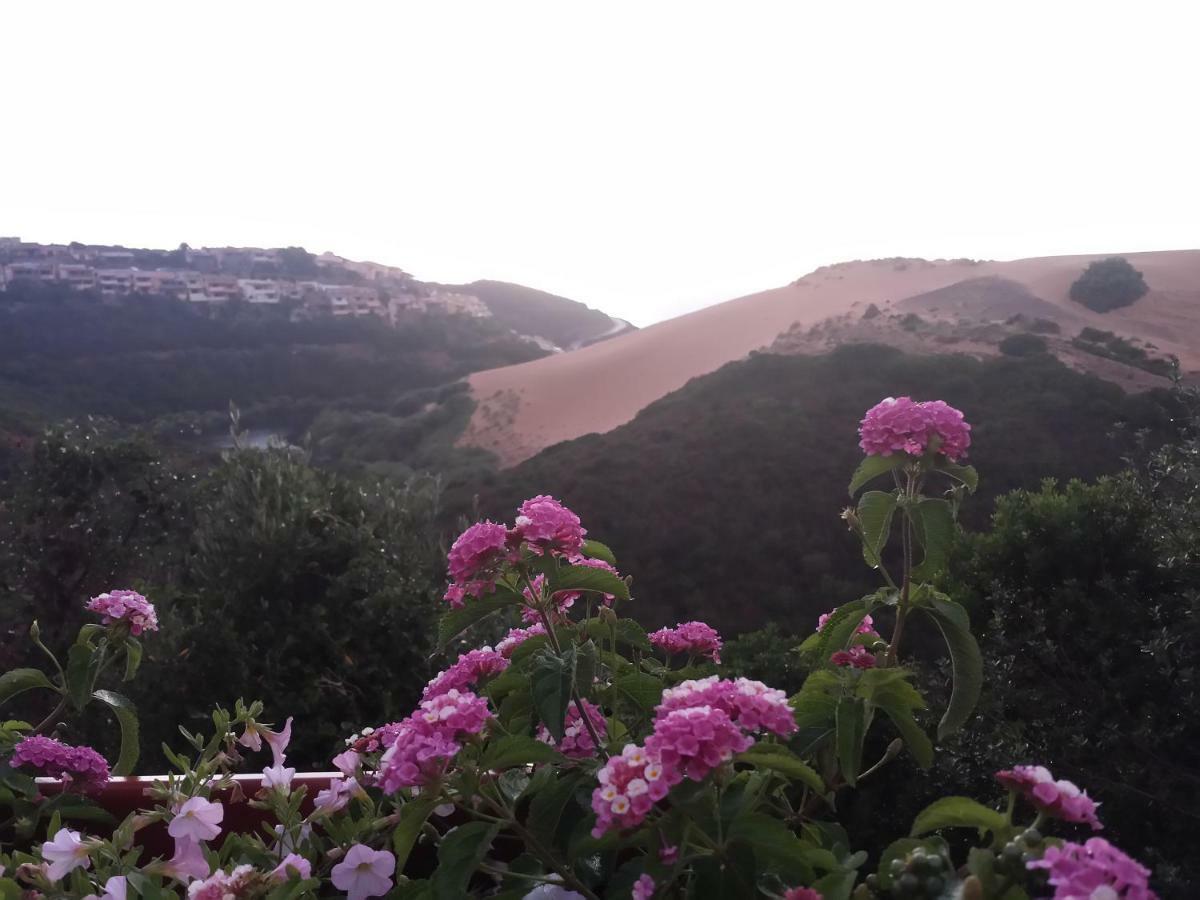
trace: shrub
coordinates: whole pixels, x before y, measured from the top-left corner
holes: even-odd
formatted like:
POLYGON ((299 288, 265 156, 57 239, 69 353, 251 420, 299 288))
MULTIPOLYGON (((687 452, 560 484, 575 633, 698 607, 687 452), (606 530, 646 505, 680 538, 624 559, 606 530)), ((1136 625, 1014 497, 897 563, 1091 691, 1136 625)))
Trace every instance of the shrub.
POLYGON ((1104 313, 1133 303, 1147 293, 1148 289, 1142 274, 1123 257, 1111 257, 1090 264, 1070 288, 1070 298, 1096 312, 1104 313))
POLYGON ((958 506, 977 486, 977 474, 963 462, 972 429, 952 406, 900 397, 870 409, 859 428, 865 457, 848 485, 857 505, 843 516, 882 586, 822 616, 798 650, 810 672, 794 698, 754 680, 720 678, 721 637, 695 620, 650 635, 619 612, 632 598, 607 546, 588 539, 579 517, 548 496, 523 502, 511 525, 483 521, 468 528, 449 550, 448 610, 439 624, 439 645, 466 650, 429 684, 411 715, 352 736, 333 762, 341 772, 307 809, 288 757, 295 722, 268 726, 257 702, 214 711, 211 737, 185 728, 185 752, 166 751, 180 777, 151 787, 148 800, 107 835, 62 827, 64 819, 96 821, 97 811, 75 795, 107 781, 108 764, 92 750, 54 740, 58 715, 100 701, 116 711, 122 737, 116 772, 128 772, 137 756, 136 713, 109 685, 136 673, 142 639, 154 640, 153 607, 140 595, 108 595, 88 605, 103 621, 84 625, 64 665, 32 634, 52 666, 7 673, 0 699, 33 690, 55 707, 37 726, 10 720, 0 729, 5 803, 17 825, 16 849, 0 855, 0 887, 8 897, 29 889, 57 897, 171 895, 189 881, 188 897, 286 898, 319 896, 449 898, 472 896, 611 898, 771 896, 788 900, 890 898, 1100 897, 1151 900, 1146 869, 1101 838, 1079 844, 1046 836, 1051 826, 1102 828, 1089 795, 1037 765, 996 771, 990 804, 950 795, 930 803, 872 865, 832 816, 853 791, 903 755, 928 769, 935 755, 921 712, 928 706, 907 663, 912 624, 934 625, 949 649, 952 687, 936 730, 941 744, 968 724, 982 685, 982 661, 965 608, 936 587, 946 570, 958 506), (223 808, 240 795, 229 774, 245 755, 270 753, 249 805, 266 821, 248 828, 223 808), (460 636, 501 611, 519 612, 524 622, 495 647, 465 648, 460 636), (134 845, 136 830, 163 821, 176 849, 171 859, 142 863, 134 845), (436 847, 437 866, 430 874, 408 864, 419 841, 436 847), (31 773, 62 776, 66 791, 47 798, 31 773))
POLYGON ((1008 336, 1000 342, 999 348, 1002 353, 1011 356, 1027 356, 1045 353, 1048 348, 1047 342, 1042 338, 1032 334, 1022 333, 1008 336))

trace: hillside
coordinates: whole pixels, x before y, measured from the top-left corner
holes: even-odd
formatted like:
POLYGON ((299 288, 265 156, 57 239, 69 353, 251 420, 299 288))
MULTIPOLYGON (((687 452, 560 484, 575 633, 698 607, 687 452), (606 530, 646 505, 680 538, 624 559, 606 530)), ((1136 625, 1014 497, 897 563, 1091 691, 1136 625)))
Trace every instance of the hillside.
POLYGON ((895 343, 921 353, 946 348, 979 356, 995 355, 999 341, 1040 318, 1053 323, 1060 336, 1051 349, 1072 367, 1141 388, 1165 382, 1144 377, 1129 365, 1076 346, 1073 339, 1086 327, 1134 341, 1154 358, 1177 357, 1186 374, 1200 367, 1200 250, 1125 254, 1144 274, 1151 291, 1134 305, 1100 315, 1068 299, 1070 285, 1097 256, 1050 257, 1003 262, 896 260, 845 263, 820 269, 787 286, 739 298, 566 354, 470 376, 470 386, 478 405, 460 444, 490 450, 506 465, 513 465, 558 442, 596 431, 603 433, 630 421, 638 411, 697 377, 772 344, 780 352, 821 352, 838 343, 863 339, 895 343), (869 333, 775 345, 785 331, 803 337, 814 328, 838 329, 860 320, 874 304, 885 319, 869 333), (910 312, 932 329, 922 340, 911 340, 898 325, 910 312))
POLYGON ((1092 477, 1118 469, 1136 428, 1161 437, 1168 429, 1164 392, 1129 394, 1095 377, 1075 372, 1051 357, 978 360, 964 355, 910 355, 885 347, 856 344, 817 357, 759 354, 720 369, 653 403, 624 426, 555 445, 523 463, 456 490, 456 508, 466 509, 477 492, 482 513, 506 518, 525 496, 551 492, 577 511, 598 538, 612 545, 624 573, 632 575, 641 619, 652 624, 702 618, 733 634, 775 621, 802 632, 822 612, 862 591, 869 583, 857 543, 836 524, 847 501, 845 486, 860 457, 854 429, 863 411, 888 394, 940 397, 964 410, 975 427, 971 458, 983 474, 980 499, 970 504, 971 521, 982 523, 996 494, 1021 486, 1035 486, 1044 478, 1092 477), (1118 421, 1125 425, 1123 435, 1111 436, 1118 421))
POLYGON ((537 335, 546 339, 562 349, 574 349, 610 335, 623 332, 631 326, 577 301, 524 286, 500 281, 481 280, 461 285, 437 285, 441 288, 477 297, 487 307, 496 323, 519 334, 537 335))

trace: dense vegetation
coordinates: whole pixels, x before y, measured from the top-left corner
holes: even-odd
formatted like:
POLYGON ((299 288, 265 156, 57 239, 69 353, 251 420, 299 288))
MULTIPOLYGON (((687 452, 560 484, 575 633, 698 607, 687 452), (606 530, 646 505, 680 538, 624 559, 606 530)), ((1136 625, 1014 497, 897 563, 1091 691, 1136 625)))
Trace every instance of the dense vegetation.
POLYGON ((1070 298, 1096 312, 1103 313, 1131 304, 1146 294, 1149 289, 1141 272, 1137 270, 1123 257, 1112 257, 1091 263, 1070 288, 1070 298))
POLYGON ((858 573, 858 549, 848 535, 827 527, 847 501, 840 473, 854 467, 856 418, 883 395, 939 396, 970 413, 976 427, 970 459, 989 474, 981 486, 982 500, 967 511, 969 524, 982 525, 993 498, 1014 488, 1036 486, 1042 478, 1094 477, 1117 470, 1136 430, 1147 429, 1156 440, 1168 433, 1167 394, 1125 395, 1118 387, 1068 369, 1050 356, 982 361, 960 356, 911 356, 880 346, 847 346, 824 357, 757 355, 694 381, 642 411, 633 422, 605 435, 590 435, 555 446, 519 466, 472 484, 455 486, 450 497, 463 509, 477 492, 483 512, 502 518, 524 497, 543 492, 558 496, 607 537, 635 580, 634 594, 646 599, 645 621, 662 624, 700 616, 725 631, 736 632, 778 622, 786 628, 807 627, 839 597, 858 595, 867 585, 858 573))
POLYGON ((54 285, 16 284, 0 295, 0 411, 0 427, 81 415, 105 415, 127 422, 145 422, 158 417, 223 413, 231 402, 238 404, 255 427, 280 425, 301 431, 323 406, 383 409, 407 390, 444 384, 469 372, 538 358, 544 352, 495 323, 465 317, 432 315, 414 319, 394 330, 374 320, 315 319, 294 321, 287 308, 229 304, 211 312, 162 297, 136 296, 102 304, 97 296, 54 285))
POLYGON ((1177 366, 1177 361, 1174 357, 1166 358, 1152 355, 1145 349, 1111 332, 1085 326, 1072 342, 1074 346, 1091 354, 1107 358, 1142 369, 1156 375, 1169 378, 1177 366))
POLYGON ((1026 333, 1017 333, 1004 338, 999 344, 1000 351, 1006 355, 1013 356, 1027 356, 1045 353, 1048 345, 1045 339, 1034 334, 1026 333))
POLYGON ((612 327, 612 321, 606 314, 576 301, 520 285, 497 281, 482 280, 463 285, 447 285, 449 289, 471 294, 479 298, 488 308, 497 323, 520 334, 537 334, 564 348, 602 335, 612 327))
MULTIPOLYGON (((73 426, 48 433, 16 476, 0 485, 0 595, 0 663, 7 667, 41 663, 29 656, 23 630, 36 618, 47 643, 61 643, 85 621, 84 600, 113 587, 139 587, 157 603, 163 632, 146 646, 145 673, 132 695, 141 711, 144 743, 152 751, 177 736, 176 727, 203 724, 185 717, 240 696, 262 696, 304 722, 295 746, 300 765, 324 767, 340 736, 366 722, 387 720, 412 702, 427 676, 430 614, 442 577, 434 518, 438 493, 431 482, 393 483, 348 478, 312 467, 294 452, 240 450, 228 454, 211 469, 192 471, 168 460, 146 439, 92 426, 73 426)), ((105 731, 103 721, 87 722, 86 738, 105 731)))

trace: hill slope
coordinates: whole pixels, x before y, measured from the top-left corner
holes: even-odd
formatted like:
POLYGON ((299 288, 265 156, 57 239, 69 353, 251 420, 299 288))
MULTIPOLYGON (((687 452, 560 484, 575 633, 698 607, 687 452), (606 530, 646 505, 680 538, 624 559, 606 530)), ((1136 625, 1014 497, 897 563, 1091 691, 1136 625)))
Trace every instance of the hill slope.
POLYGON ((702 619, 732 633, 775 621, 802 632, 825 610, 860 593, 870 582, 857 545, 837 519, 848 500, 845 487, 860 458, 855 428, 863 412, 884 396, 908 393, 924 398, 941 397, 964 410, 975 426, 971 458, 982 474, 981 496, 969 504, 968 513, 981 523, 995 494, 1021 486, 1036 486, 1043 477, 1091 477, 1120 468, 1131 440, 1109 437, 1117 421, 1164 435, 1168 426, 1161 392, 1131 395, 1095 377, 1073 371, 1051 357, 979 360, 965 356, 913 356, 885 347, 858 344, 820 356, 755 355, 695 381, 656 402, 620 428, 559 444, 510 469, 489 475, 480 485, 459 486, 455 506, 465 510, 477 489, 483 514, 509 519, 522 498, 543 492, 557 496, 578 512, 594 536, 612 546, 640 601, 639 619, 653 624, 702 619))
MULTIPOLYGON (((1187 372, 1200 366, 1200 250, 1126 254, 1130 262, 1144 272, 1151 292, 1133 305, 1104 315, 1091 312, 1068 298, 1069 286, 1095 256, 1053 257, 1000 262, 893 260, 848 263, 819 269, 788 286, 739 298, 571 353, 472 375, 469 383, 479 405, 460 443, 490 450, 506 465, 513 465, 558 442, 596 431, 603 433, 631 420, 638 411, 696 377, 772 344, 779 335, 795 326, 805 329, 841 316, 860 316, 872 303, 887 311, 912 311, 904 301, 929 313, 935 305, 939 315, 984 321, 1032 312, 1055 321, 1068 338, 1085 325, 1153 343, 1159 353, 1176 355, 1187 372), (1003 279, 1017 288, 1008 301, 994 292, 978 291, 978 279, 1003 279), (976 281, 960 301, 954 286, 976 281)), ((980 347, 966 346, 963 350, 984 355, 980 347)))

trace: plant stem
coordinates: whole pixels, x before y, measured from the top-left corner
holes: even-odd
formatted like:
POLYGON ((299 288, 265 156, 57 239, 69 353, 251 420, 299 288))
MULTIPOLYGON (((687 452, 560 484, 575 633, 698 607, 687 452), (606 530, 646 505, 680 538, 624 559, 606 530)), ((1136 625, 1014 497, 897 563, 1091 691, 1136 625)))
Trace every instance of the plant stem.
MULTIPOLYGON (((913 564, 912 544, 913 540, 911 516, 906 503, 902 509, 902 539, 903 563, 902 582, 895 626, 887 655, 887 662, 890 667, 897 664, 900 645, 908 612, 913 564)), ((910 472, 902 495, 906 501, 912 498, 914 483, 910 472)))
POLYGON ((51 726, 66 707, 67 703, 67 698, 64 693, 57 705, 53 710, 42 722, 38 724, 34 730, 34 734, 42 734, 51 726))

